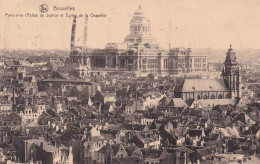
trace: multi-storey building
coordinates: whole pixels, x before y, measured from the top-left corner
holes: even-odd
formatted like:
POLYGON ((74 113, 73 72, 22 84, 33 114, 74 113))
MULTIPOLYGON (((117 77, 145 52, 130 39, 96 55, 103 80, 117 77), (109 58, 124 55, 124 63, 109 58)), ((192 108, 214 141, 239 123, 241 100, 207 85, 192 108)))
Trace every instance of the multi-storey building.
POLYGON ((74 71, 73 73, 79 77, 89 76, 89 74, 100 73, 106 73, 112 71, 130 71, 134 72, 138 75, 156 74, 165 75, 174 75, 184 73, 188 73, 204 71, 208 71, 207 56, 193 54, 191 49, 177 48, 169 50, 169 51, 162 48, 157 44, 155 39, 151 34, 151 22, 145 15, 140 6, 139 6, 138 10, 134 12, 134 15, 130 23, 130 33, 125 38, 123 43, 108 43, 104 49, 87 49, 86 47, 87 33, 88 17, 86 17, 84 32, 84 45, 79 47, 75 46, 74 42, 75 40, 76 18, 74 18, 72 27, 71 44, 70 61, 74 71))

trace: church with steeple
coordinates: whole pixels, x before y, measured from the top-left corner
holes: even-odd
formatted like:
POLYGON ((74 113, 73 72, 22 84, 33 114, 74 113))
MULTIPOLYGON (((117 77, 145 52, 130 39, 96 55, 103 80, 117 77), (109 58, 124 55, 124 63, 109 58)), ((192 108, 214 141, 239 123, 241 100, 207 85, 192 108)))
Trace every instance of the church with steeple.
POLYGON ((221 77, 218 79, 186 79, 181 82, 180 85, 175 88, 175 97, 181 98, 184 100, 188 100, 190 99, 195 100, 199 100, 205 106, 212 106, 220 104, 225 105, 233 104, 234 106, 240 100, 241 96, 241 81, 240 68, 236 58, 236 54, 231 45, 226 54, 226 57, 222 71, 221 77))

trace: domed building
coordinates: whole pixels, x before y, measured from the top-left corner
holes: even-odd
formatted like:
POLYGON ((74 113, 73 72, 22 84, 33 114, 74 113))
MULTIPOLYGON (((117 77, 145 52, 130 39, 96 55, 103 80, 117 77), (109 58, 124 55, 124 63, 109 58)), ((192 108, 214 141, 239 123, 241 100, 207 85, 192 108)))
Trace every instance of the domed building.
POLYGON ((169 50, 166 50, 160 47, 151 33, 151 23, 143 11, 140 5, 139 8, 135 11, 130 23, 130 33, 127 35, 122 43, 108 43, 104 49, 86 49, 87 29, 87 16, 84 31, 84 44, 81 48, 74 45, 76 25, 76 18, 74 18, 72 27, 71 42, 70 62, 73 69, 73 75, 80 78, 84 78, 86 76, 98 75, 105 74, 109 72, 132 72, 139 76, 151 74, 155 74, 163 76, 183 74, 197 72, 203 72, 208 71, 207 56, 201 55, 194 55, 190 49, 177 48, 169 50))
POLYGON ((155 45, 155 39, 152 37, 151 32, 151 23, 149 19, 147 18, 146 17, 140 6, 136 12, 134 12, 134 15, 130 23, 130 34, 127 36, 126 37, 124 41, 128 44, 137 44, 135 43, 144 44, 149 44, 154 43, 155 45))

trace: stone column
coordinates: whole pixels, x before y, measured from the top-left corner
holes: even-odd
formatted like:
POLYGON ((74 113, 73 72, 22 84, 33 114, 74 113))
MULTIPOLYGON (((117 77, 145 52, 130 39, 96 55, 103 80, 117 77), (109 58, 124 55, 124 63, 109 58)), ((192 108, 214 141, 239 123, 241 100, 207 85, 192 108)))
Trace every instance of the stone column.
POLYGON ((118 55, 120 54, 116 54, 116 66, 114 67, 118 68, 119 66, 119 62, 120 64, 119 60, 119 56, 118 55))
POLYGON ((105 59, 105 68, 108 68, 109 63, 108 65, 109 62, 108 61, 108 56, 106 54, 105 59))

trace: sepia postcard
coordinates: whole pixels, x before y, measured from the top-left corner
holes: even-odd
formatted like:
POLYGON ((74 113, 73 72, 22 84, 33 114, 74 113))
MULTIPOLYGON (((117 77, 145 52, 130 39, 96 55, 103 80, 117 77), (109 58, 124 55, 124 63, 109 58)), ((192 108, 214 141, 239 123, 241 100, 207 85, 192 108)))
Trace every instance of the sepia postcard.
POLYGON ((103 0, 0 0, 0 164, 207 164, 226 164, 231 163, 260 164, 260 14, 260 0, 254 0, 103 0))

